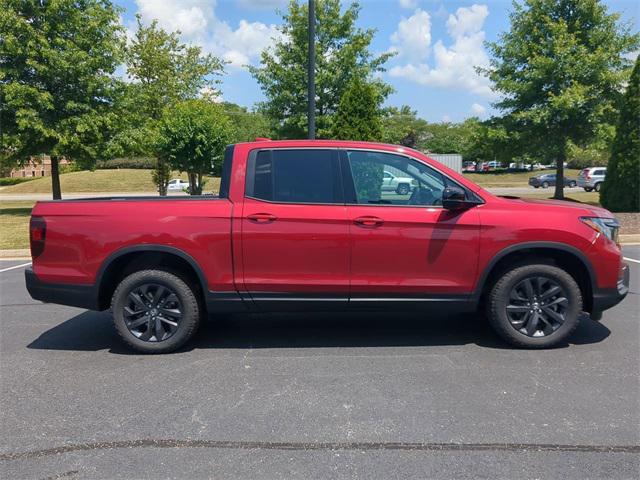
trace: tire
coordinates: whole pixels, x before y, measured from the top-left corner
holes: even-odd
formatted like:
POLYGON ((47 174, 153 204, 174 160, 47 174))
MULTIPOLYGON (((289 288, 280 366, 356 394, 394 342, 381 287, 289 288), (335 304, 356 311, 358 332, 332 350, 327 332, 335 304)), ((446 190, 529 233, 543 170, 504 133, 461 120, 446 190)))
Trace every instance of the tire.
POLYGON ((539 188, 539 185, 534 185, 534 188, 537 189, 539 188))
POLYGON ((199 325, 202 311, 194 290, 181 278, 175 274, 164 270, 143 270, 131 274, 124 278, 117 287, 112 297, 111 310, 115 327, 118 333, 127 345, 142 353, 167 353, 178 349, 193 337, 199 325))
POLYGON ((600 192, 601 188, 601 182, 594 184, 594 189, 596 192, 600 192))
POLYGON ((516 267, 504 274, 491 289, 487 305, 489 321, 497 334, 511 345, 523 348, 549 348, 567 339, 578 325, 582 307, 582 297, 580 289, 572 276, 563 269, 547 264, 532 264, 516 267), (531 303, 525 294, 528 279, 533 291, 537 293, 535 302, 531 303), (559 293, 541 299, 556 287, 560 289, 559 293), (513 308, 511 312, 506 311, 508 306, 513 308), (542 279, 542 283, 537 283, 537 279, 542 279), (555 315, 550 315, 548 311, 553 311, 555 315), (557 321, 562 318, 562 322, 557 321))
POLYGON ((397 194, 402 195, 407 195, 410 191, 410 186, 406 184, 401 184, 397 186, 396 192, 397 194))
POLYGON ((569 187, 571 188, 575 188, 577 185, 578 184, 574 181, 572 181, 569 183, 569 187))
POLYGON ((545 189, 549 187, 549 183, 548 182, 544 182, 541 184, 542 188, 546 188, 545 189))
POLYGON ((590 192, 594 189, 590 187, 584 187, 584 189, 586 192, 590 192))

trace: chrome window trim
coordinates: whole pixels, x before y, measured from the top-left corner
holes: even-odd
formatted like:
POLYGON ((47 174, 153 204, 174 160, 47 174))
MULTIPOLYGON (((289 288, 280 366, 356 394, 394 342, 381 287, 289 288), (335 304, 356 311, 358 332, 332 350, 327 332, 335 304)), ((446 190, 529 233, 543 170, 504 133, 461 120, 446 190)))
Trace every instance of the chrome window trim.
MULTIPOLYGON (((392 151, 388 150, 371 148, 347 147, 323 146, 316 146, 285 147, 271 146, 264 146, 253 148, 247 151, 249 156, 255 152, 256 156, 260 151, 281 150, 309 150, 313 149, 342 151, 346 152, 352 150, 398 155, 418 162, 424 164, 433 169, 446 178, 452 183, 466 191, 468 191, 481 200, 477 205, 482 205, 486 203, 483 197, 479 194, 462 185, 448 175, 429 163, 423 161, 405 152, 392 151)), ((244 198, 247 198, 258 201, 271 204, 294 205, 314 205, 333 206, 337 205, 344 206, 389 207, 416 208, 422 209, 429 208, 445 209, 443 206, 411 205, 376 204, 342 203, 315 203, 293 202, 279 202, 266 200, 246 195, 246 177, 249 176, 245 174, 245 191, 244 198)))

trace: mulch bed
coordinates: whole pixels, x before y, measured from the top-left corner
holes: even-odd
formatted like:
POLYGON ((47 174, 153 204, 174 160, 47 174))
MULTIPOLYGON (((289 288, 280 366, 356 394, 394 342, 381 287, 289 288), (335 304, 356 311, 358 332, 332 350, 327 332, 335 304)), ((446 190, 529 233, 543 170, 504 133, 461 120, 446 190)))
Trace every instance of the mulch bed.
POLYGON ((626 235, 627 234, 640 234, 640 213, 614 213, 615 217, 620 221, 621 226, 620 230, 620 234, 626 235))

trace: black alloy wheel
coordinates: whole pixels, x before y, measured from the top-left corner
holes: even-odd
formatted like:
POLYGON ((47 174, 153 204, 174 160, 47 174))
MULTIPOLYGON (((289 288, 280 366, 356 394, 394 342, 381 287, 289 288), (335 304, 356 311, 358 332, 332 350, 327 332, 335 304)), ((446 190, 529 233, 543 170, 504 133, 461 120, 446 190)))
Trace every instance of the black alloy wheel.
POLYGON ((506 315, 512 327, 521 333, 531 337, 541 337, 548 336, 564 324, 569 302, 564 289, 555 281, 546 277, 536 276, 526 278, 515 285, 511 290, 506 308, 506 315))
POLYGON ((127 328, 135 337, 143 341, 156 342, 167 340, 176 332, 183 315, 182 306, 178 297, 170 288, 159 284, 145 283, 129 292, 126 303, 123 307, 123 314, 127 328))

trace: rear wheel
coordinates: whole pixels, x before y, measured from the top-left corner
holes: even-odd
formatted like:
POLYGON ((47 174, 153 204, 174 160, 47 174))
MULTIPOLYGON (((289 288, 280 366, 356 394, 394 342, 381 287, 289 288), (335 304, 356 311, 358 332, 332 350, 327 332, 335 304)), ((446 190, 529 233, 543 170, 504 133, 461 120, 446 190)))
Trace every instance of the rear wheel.
POLYGON ((541 184, 544 189, 545 187, 545 189, 549 187, 549 183, 545 181, 546 182, 544 182, 541 184))
POLYGON ((582 309, 582 296, 576 281, 565 271, 555 266, 543 264, 537 264, 517 267, 506 273, 496 282, 490 293, 488 305, 490 323, 496 332, 509 343, 516 346, 530 348, 547 348, 553 346, 566 339, 577 327, 582 309))
POLYGON ((577 185, 576 181, 570 181, 569 183, 569 187, 571 188, 575 188, 577 185))
POLYGON ((128 345, 143 353, 166 353, 177 349, 186 343, 195 333, 199 325, 201 314, 200 306, 193 289, 182 279, 173 273, 162 270, 145 270, 131 274, 123 279, 113 294, 111 306, 115 327, 119 334, 128 345))

